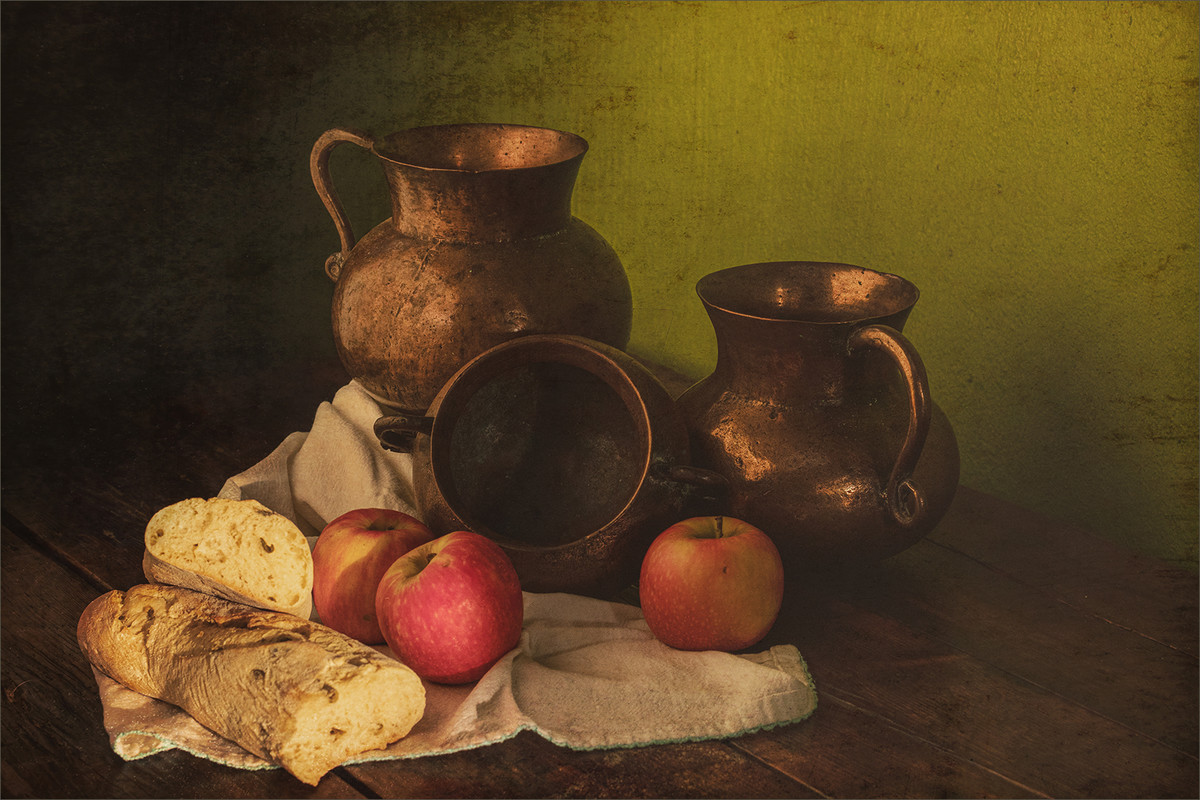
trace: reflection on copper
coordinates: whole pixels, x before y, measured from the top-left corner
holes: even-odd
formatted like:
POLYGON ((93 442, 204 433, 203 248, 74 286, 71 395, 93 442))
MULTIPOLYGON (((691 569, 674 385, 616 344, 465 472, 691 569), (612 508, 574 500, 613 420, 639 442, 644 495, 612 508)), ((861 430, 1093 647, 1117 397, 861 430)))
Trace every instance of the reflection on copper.
POLYGON ((315 188, 333 219, 342 247, 326 261, 326 272, 335 282, 331 323, 338 353, 349 374, 384 405, 420 414, 459 367, 486 349, 519 335, 542 333, 576 334, 624 349, 632 324, 632 298, 628 279, 616 254, 597 232, 571 214, 571 195, 588 143, 574 134, 526 125, 463 124, 414 128, 377 139, 363 132, 335 127, 321 136, 312 148, 310 167, 315 188), (332 181, 329 165, 331 150, 345 142, 369 151, 381 165, 390 195, 392 216, 357 240, 332 181))
POLYGON ((793 569, 824 562, 877 560, 897 553, 926 535, 944 514, 958 485, 959 455, 951 424, 930 398, 928 380, 920 356, 901 331, 920 293, 904 278, 851 265, 813 262, 770 262, 731 268, 704 277, 696 287, 717 335, 718 357, 714 372, 680 396, 679 405, 688 424, 696 463, 725 476, 729 482, 729 513, 766 530, 793 569))

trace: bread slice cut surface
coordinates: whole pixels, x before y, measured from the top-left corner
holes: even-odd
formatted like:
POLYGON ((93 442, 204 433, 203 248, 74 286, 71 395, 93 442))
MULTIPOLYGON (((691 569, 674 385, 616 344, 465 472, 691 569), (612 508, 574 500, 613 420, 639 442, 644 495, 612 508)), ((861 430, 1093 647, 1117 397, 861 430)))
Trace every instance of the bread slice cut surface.
POLYGON ((148 581, 177 585, 257 607, 308 617, 312 607, 313 561, 307 540, 293 522, 253 500, 191 498, 160 509, 146 526, 143 568, 148 581))

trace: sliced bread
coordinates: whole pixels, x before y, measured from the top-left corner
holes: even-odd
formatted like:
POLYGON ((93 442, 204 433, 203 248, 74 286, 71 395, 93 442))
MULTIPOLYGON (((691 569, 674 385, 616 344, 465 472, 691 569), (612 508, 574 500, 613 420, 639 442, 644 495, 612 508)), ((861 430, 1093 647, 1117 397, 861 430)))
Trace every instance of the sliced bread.
POLYGON ((144 573, 148 581, 181 586, 252 606, 309 618, 312 608, 313 563, 308 541, 292 521, 253 500, 191 498, 163 508, 150 519, 145 532, 144 573))

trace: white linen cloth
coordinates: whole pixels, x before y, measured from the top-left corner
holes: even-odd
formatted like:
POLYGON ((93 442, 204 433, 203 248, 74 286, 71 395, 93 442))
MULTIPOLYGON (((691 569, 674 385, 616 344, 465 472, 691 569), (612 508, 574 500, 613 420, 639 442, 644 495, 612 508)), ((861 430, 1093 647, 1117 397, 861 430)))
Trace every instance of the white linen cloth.
MULTIPOLYGON (((567 594, 524 594, 525 618, 521 642, 476 683, 454 687, 428 683, 426 714, 409 735, 383 750, 365 754, 349 763, 440 754, 497 743, 528 729, 557 744, 576 749, 624 747, 735 736, 805 719, 815 710, 818 695, 797 647, 783 644, 753 655, 673 650, 655 639, 636 606, 567 594)), ((389 507, 414 515, 411 456, 384 451, 373 434, 373 423, 384 411, 353 381, 318 408, 310 431, 292 433, 262 462, 227 481, 219 496, 254 499, 294 520, 313 541, 326 522, 357 507, 389 507)), ((138 694, 94 670, 104 708, 104 721, 114 751, 129 761, 175 747, 227 765, 250 769, 274 766, 206 729, 178 707, 138 694)))

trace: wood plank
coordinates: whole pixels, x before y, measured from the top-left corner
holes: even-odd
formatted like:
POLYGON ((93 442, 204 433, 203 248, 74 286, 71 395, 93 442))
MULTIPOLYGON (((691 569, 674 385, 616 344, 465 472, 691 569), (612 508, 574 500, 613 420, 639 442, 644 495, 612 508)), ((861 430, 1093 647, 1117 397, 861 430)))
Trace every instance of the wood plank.
MULTIPOLYGON (((984 770, 965 764, 962 759, 954 757, 903 732, 884 729, 885 739, 864 735, 862 730, 838 731, 833 740, 837 745, 832 752, 827 748, 817 750, 830 758, 845 757, 848 752, 841 749, 843 742, 857 742, 871 754, 872 774, 907 774, 914 764, 930 763, 937 765, 938 780, 953 786, 995 786, 1004 782, 984 770), (890 758, 880 759, 879 753, 891 754, 890 758)), ((380 765, 348 768, 366 784, 383 795, 421 793, 424 789, 404 787, 424 787, 433 793, 457 794, 466 789, 460 785, 450 789, 440 771, 435 771, 427 778, 414 778, 414 771, 419 776, 427 770, 424 765, 406 766, 397 776, 380 765), (372 773, 385 775, 381 783, 371 779, 372 773)), ((127 526, 140 532, 142 523, 135 515, 134 502, 109 489, 107 493, 93 497, 93 501, 79 504, 82 509, 95 505, 103 510, 101 516, 125 517, 127 526)), ((509 768, 503 758, 489 748, 485 754, 455 754, 457 760, 482 759, 473 769, 457 765, 452 773, 478 776, 482 771, 504 785, 504 776, 509 768)), ((820 790, 830 796, 858 796, 863 777, 846 773, 824 776, 831 781, 820 790)), ((555 758, 545 757, 538 764, 559 762, 558 772, 565 775, 579 768, 577 760, 563 761, 569 754, 558 753, 555 758)), ((1015 795, 1025 794, 1020 788, 1010 784, 1006 790, 998 787, 987 793, 1015 795)), ((755 792, 764 796, 775 777, 758 779, 762 789, 755 792)), ((547 785, 544 794, 556 794, 563 786, 547 785)), ((924 787, 920 778, 910 776, 907 780, 915 787, 924 787)), ((138 582, 140 573, 135 570, 127 577, 132 582, 138 582)), ((651 753, 646 756, 656 765, 662 755, 651 753)), ((666 787, 658 786, 654 793, 669 794, 666 787)), ((518 784, 539 785, 531 778, 518 784)), ((814 746, 810 742, 805 751, 811 753, 814 746)), ((52 525, 56 520, 46 519, 43 524, 52 525)), ((135 545, 140 555, 140 538, 135 545)), ((131 549, 126 560, 133 560, 131 549)), ((798 791, 793 786, 788 793, 798 791)), ((647 774, 664 774, 660 771, 647 774)))
POLYGON ((924 541, 873 569, 865 570, 857 579, 823 583, 821 587, 847 603, 896 620, 940 642, 1189 754, 1199 749, 1197 717, 1200 662, 1193 656, 1064 604, 1001 573, 934 542, 924 541))
POLYGON ((143 502, 129 498, 91 472, 78 471, 65 493, 61 481, 38 482, 35 474, 25 473, 28 483, 10 484, 4 499, 4 520, 7 525, 26 528, 46 543, 46 547, 65 563, 71 565, 78 574, 88 576, 93 583, 124 589, 144 581, 141 564, 145 524, 153 512, 153 501, 143 502), (70 501, 62 499, 69 492, 70 501))
POLYGON ((954 752, 921 739, 887 719, 845 701, 820 684, 819 709, 807 722, 731 740, 731 744, 820 792, 825 797, 871 798, 876 797, 1047 797, 1030 787, 1021 785, 954 752))
MULTIPOLYGON (((834 742, 870 741, 872 751, 892 754, 890 760, 872 756, 872 763, 890 773, 909 770, 911 763, 935 762, 942 775, 952 775, 958 770, 961 783, 952 785, 971 785, 972 780, 984 785, 1000 782, 984 771, 954 764, 952 758, 934 748, 903 735, 890 733, 888 741, 879 741, 863 736, 862 731, 840 731, 834 742)), ((460 784, 449 786, 443 770, 430 770, 425 765, 414 762, 396 774, 382 766, 350 767, 351 772, 382 795, 395 795, 427 793, 453 795, 469 792, 469 788, 460 784)), ((466 761, 476 757, 481 761, 472 767, 456 764, 450 775, 465 775, 471 780, 479 780, 481 773, 490 776, 484 784, 491 786, 495 780, 502 786, 506 785, 508 771, 515 770, 518 775, 525 761, 519 749, 511 752, 508 744, 502 750, 456 755, 451 760, 466 761), (515 759, 515 765, 508 765, 505 754, 509 760, 515 759)), ((102 493, 82 495, 88 500, 78 503, 80 511, 92 507, 100 508, 100 518, 139 532, 141 523, 134 502, 110 487, 102 493)), ((538 775, 546 763, 559 763, 559 768, 553 773, 560 778, 580 769, 579 755, 556 753, 554 757, 544 756, 536 762, 538 775)), ((857 796, 861 776, 855 776, 847 783, 848 773, 839 777, 844 781, 824 787, 823 791, 832 796, 857 796)), ((777 775, 760 776, 755 781, 756 795, 780 794, 777 775)), ((646 774, 652 776, 675 775, 677 771, 661 770, 662 753, 658 747, 644 756, 654 769, 646 774)), ((517 782, 515 794, 532 790, 524 788, 540 785, 535 775, 517 782)), ((652 781, 645 785, 654 787, 652 794, 670 795, 669 787, 652 781)), ((550 795, 565 791, 567 785, 546 784, 543 794, 550 795)), ((140 537, 133 548, 126 548, 126 562, 135 563, 133 549, 140 551, 140 537)), ((134 564, 125 579, 138 583, 140 575, 134 564)), ((800 791, 795 785, 785 784, 782 794, 794 794, 800 791)), ((713 763, 725 763, 728 759, 718 759, 709 755, 704 759, 713 763)), ((1008 792, 997 790, 995 794, 1021 794, 1010 786, 1008 792)), ((43 525, 52 525, 63 520, 43 519, 43 525)), ((703 747, 709 750, 723 745, 711 743, 703 747)), ((83 512, 79 520, 96 515, 83 512)), ((110 547, 112 553, 119 553, 122 548, 110 547)), ((594 784, 598 779, 594 774, 590 779, 594 784)), ((910 778, 919 787, 921 781, 910 778)), ((737 785, 746 785, 744 780, 737 785)))
POLYGON ((176 750, 133 762, 125 762, 112 751, 102 721, 102 711, 93 675, 75 640, 75 625, 86 604, 100 593, 100 589, 76 577, 6 527, 0 531, 3 571, 0 593, 0 643, 4 656, 0 674, 4 695, 4 712, 0 719, 0 747, 3 751, 3 794, 7 797, 215 797, 228 796, 360 797, 364 796, 337 774, 328 775, 316 788, 306 786, 281 769, 244 771, 222 766, 176 750))
MULTIPOLYGON (((1152 718, 1167 709, 1195 710, 1195 692, 1172 695, 1171 681, 1183 675, 1195 653, 1194 592, 1181 603, 1173 594, 1189 584, 1156 561, 1124 561, 1102 543, 977 492, 963 489, 943 524, 923 543, 886 564, 868 583, 789 588, 787 619, 772 638, 797 644, 810 663, 823 703, 812 721, 722 743, 679 744, 656 773, 650 756, 661 748, 590 754, 566 752, 531 735, 478 751, 395 764, 356 766, 342 773, 379 795, 471 796, 473 780, 490 796, 635 793, 639 790, 609 770, 643 773, 647 794, 673 796, 681 770, 689 774, 710 762, 712 779, 729 770, 735 783, 754 780, 753 759, 760 760, 768 777, 754 794, 1023 796, 1194 796, 1196 769, 1194 724, 1170 713, 1157 729, 1152 718), (1144 661, 1154 689, 1145 693, 1136 674, 1144 661), (1156 648, 1171 650, 1169 658, 1151 664, 1156 648), (1071 658, 1054 660, 1065 641, 1071 658), (1039 545, 1060 564, 1037 557, 1039 545)), ((307 429, 320 397, 297 398, 282 416, 253 411, 264 387, 253 376, 240 388, 195 393, 179 408, 162 411, 76 453, 68 450, 16 464, 30 468, 5 472, 4 503, 101 581, 140 582, 141 530, 150 513, 194 487, 216 484, 266 455, 289 431, 307 429)), ((721 793, 733 783, 705 779, 691 785, 721 793)))
POLYGON ((1026 586, 1046 592, 1067 605, 1195 656, 1200 653, 1200 594, 1196 590, 1196 569, 1187 569, 1135 553, 1076 526, 1060 522, 967 487, 961 487, 951 509, 929 538, 1006 574, 1026 586))
MULTIPOLYGON (((1051 796, 1193 797, 1199 776, 1196 756, 1168 746, 1034 684, 888 618, 811 588, 793 586, 788 590, 780 622, 764 644, 779 641, 795 642, 806 658, 819 691, 891 725, 1035 792, 1051 796)), ((1138 675, 1129 675, 1112 690, 1137 692, 1138 675)), ((778 765, 791 775, 803 775, 804 764, 798 760, 778 765)))
POLYGON ((820 797, 815 792, 746 754, 719 741, 576 752, 555 745, 528 731, 511 740, 475 750, 384 764, 348 767, 364 786, 383 797, 723 797, 820 797))
POLYGON ((237 376, 221 384, 208 383, 190 387, 176 402, 152 409, 134 409, 106 418, 101 426, 74 419, 52 434, 31 431, 32 440, 5 441, 6 468, 2 477, 3 506, 83 573, 90 572, 107 584, 123 588, 141 581, 142 538, 146 521, 162 506, 188 497, 216 495, 226 478, 247 468, 268 455, 289 432, 310 429, 318 405, 347 381, 339 365, 324 364, 283 366, 272 374, 237 376))
MULTIPOLYGON (((469 788, 460 782, 452 787, 448 785, 444 769, 437 769, 413 762, 397 773, 381 765, 346 768, 382 795, 427 794, 455 795, 469 793, 469 788), (373 779, 372 775, 384 775, 373 779)), ((574 782, 587 781, 594 786, 600 779, 595 770, 588 771, 581 766, 579 754, 556 752, 553 757, 545 754, 534 763, 535 774, 516 782, 514 794, 521 795, 544 782, 546 791, 538 793, 551 795, 566 791, 574 782), (537 778, 545 764, 558 763, 553 773, 557 780, 574 774, 572 781, 559 785, 537 778)), ((508 744, 501 750, 488 749, 474 754, 458 754, 438 760, 466 761, 474 758, 480 761, 472 766, 456 764, 449 774, 465 776, 467 782, 481 780, 481 774, 489 776, 483 784, 505 786, 509 770, 519 775, 532 769, 519 749, 513 751, 508 744), (513 760, 515 765, 509 765, 507 760, 513 760)), ((802 794, 803 789, 786 781, 781 788, 779 777, 769 773, 755 777, 752 784, 740 779, 737 785, 753 785, 757 787, 755 794, 761 796, 776 794, 802 794)), ((115 513, 105 510, 101 515, 113 514, 117 517, 126 517, 129 525, 140 530, 133 502, 111 496, 111 492, 95 498, 96 507, 104 509, 116 508, 115 513)), ((677 770, 663 770, 663 755, 660 748, 654 748, 635 758, 647 758, 642 767, 652 768, 646 775, 678 780, 677 770)), ((924 751, 932 749, 918 743, 907 741, 898 746, 894 743, 876 743, 875 749, 883 752, 898 753, 905 759, 913 750, 924 751)), ((651 794, 671 795, 670 785, 650 781, 646 784, 651 794)), ((727 764, 729 757, 717 758, 710 754, 701 759, 706 763, 723 764, 723 772, 734 774, 727 764)), ((853 783, 830 794, 853 797, 858 793, 853 783)), ((694 746, 703 750, 724 753, 719 742, 694 746)), ((843 731, 838 741, 861 739, 861 733, 843 731)), ((903 768, 905 763, 886 762, 891 770, 903 768)), ((939 760, 940 754, 924 753, 925 760, 939 760)), ((133 583, 140 579, 136 572, 128 576, 133 583)), ((80 503, 81 509, 93 506, 92 502, 80 503)), ((982 775, 983 780, 992 780, 990 776, 982 775)), ((491 788, 488 793, 503 793, 491 788)), ((52 524, 54 520, 46 519, 44 524, 52 524)), ((685 756, 693 751, 682 751, 685 756)), ((689 767, 688 774, 696 771, 689 767)))

